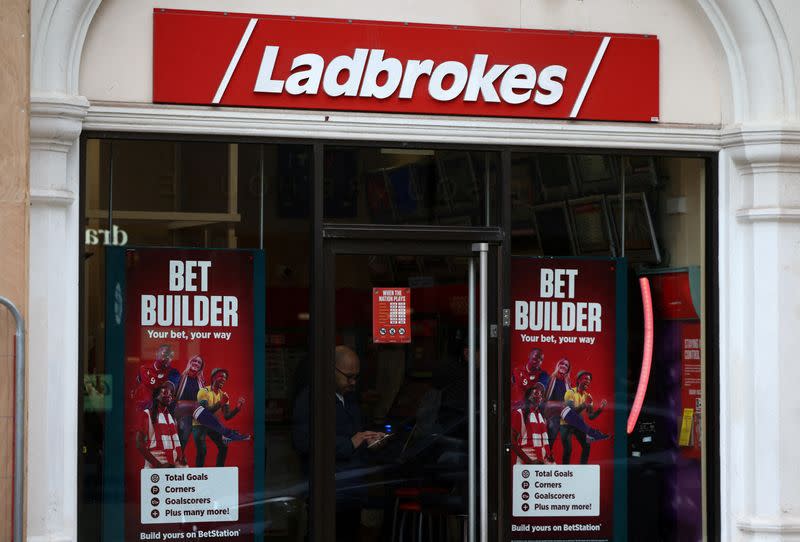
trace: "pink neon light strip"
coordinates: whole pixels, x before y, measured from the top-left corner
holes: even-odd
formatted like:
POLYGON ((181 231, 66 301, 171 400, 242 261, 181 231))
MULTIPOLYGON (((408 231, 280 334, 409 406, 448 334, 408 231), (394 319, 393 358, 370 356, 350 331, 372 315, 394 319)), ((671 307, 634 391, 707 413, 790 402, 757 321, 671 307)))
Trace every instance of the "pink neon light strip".
POLYGON ((646 277, 641 277, 639 280, 642 298, 644 318, 644 340, 642 364, 640 376, 636 394, 628 420, 627 425, 627 434, 632 433, 638 419, 643 404, 649 381, 652 363, 654 323, 653 322, 653 313, 651 293, 649 281, 646 277))

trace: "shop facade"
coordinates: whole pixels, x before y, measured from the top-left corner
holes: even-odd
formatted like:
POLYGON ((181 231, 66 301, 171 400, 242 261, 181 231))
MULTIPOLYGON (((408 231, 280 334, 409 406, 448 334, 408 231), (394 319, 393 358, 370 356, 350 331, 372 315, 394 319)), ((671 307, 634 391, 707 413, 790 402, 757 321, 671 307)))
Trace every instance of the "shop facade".
MULTIPOLYGON (((204 374, 223 364, 233 390, 245 399, 231 424, 254 437, 230 453, 229 464, 256 469, 239 482, 239 519, 219 528, 253 529, 253 537, 325 540, 350 512, 340 495, 339 464, 332 454, 338 422, 329 404, 337 385, 331 365, 346 378, 333 347, 346 344, 361 357, 360 410, 402 442, 394 462, 421 468, 365 475, 371 486, 357 522, 385 534, 402 521, 456 537, 466 529, 483 540, 543 539, 530 528, 554 523, 597 527, 600 539, 738 540, 789 539, 798 531, 793 509, 800 499, 791 482, 791 411, 755 398, 791 396, 797 224, 794 182, 799 180, 796 10, 787 2, 605 4, 417 6, 414 17, 379 5, 271 6, 268 14, 249 2, 215 6, 79 2, 32 5, 29 392, 46 389, 48 401, 28 401, 27 537, 36 540, 113 540, 152 532, 130 525, 131 479, 120 473, 136 450, 113 443, 137 368, 149 362, 162 344, 143 341, 140 350, 114 350, 112 268, 124 269, 132 288, 138 283, 130 259, 170 256, 189 261, 188 248, 216 262, 253 251, 253 284, 237 295, 252 297, 253 366, 262 368, 251 375, 213 360, 204 374), (595 395, 610 402, 591 447, 602 487, 587 521, 527 514, 514 487, 520 455, 513 418, 521 408, 516 376, 532 351, 527 331, 568 329, 554 307, 548 324, 534 323, 535 299, 570 299, 579 267, 598 281, 578 291, 614 293, 596 303, 615 318, 609 366, 597 361, 574 363, 573 385, 581 368, 592 371, 595 395), (462 349, 468 367, 476 367, 455 409, 477 414, 456 421, 451 435, 438 417, 434 446, 421 439, 423 397, 436 390, 441 414, 462 349), (502 74, 525 63, 524 48, 572 46, 583 38, 591 43, 579 79, 590 84, 571 88, 569 61, 538 64, 532 85, 524 66, 504 84, 502 74), (408 341, 384 345, 372 320, 374 288, 392 289, 409 308, 408 341), (424 76, 435 81, 438 66, 451 62, 423 101, 377 97, 393 81, 401 94, 417 50, 425 44, 439 51, 424 76), (602 99, 592 105, 591 81, 606 40, 635 40, 632 53, 616 59, 618 89, 600 87, 602 99), (282 53, 295 63, 319 54, 318 79, 313 92, 278 93, 293 84, 282 53), (481 50, 491 51, 480 68, 490 74, 492 55, 506 56, 494 83, 475 82, 475 100, 455 100, 446 93, 461 84, 467 95, 481 50), (349 55, 348 77, 363 70, 351 95, 346 79, 326 76, 334 54, 349 55), (430 495, 401 493, 429 481, 457 501, 450 510, 430 495), (654 380, 630 432, 625 425, 645 374, 654 380), (230 70, 211 96, 201 99, 204 68, 215 74, 230 70), (336 95, 361 100, 371 65, 375 70, 369 105, 340 105, 336 95), (241 82, 230 54, 236 47, 257 82, 241 82), (520 287, 520 276, 545 276, 562 272, 563 282, 520 287), (527 116, 508 113, 522 94, 540 109, 527 116), (615 273, 603 283, 595 261, 611 262, 615 273), (298 443, 298 412, 305 411, 307 444, 298 443), (565 111, 551 115, 559 91, 571 98, 565 111), (638 279, 648 279, 653 304, 643 304, 638 279), (347 41, 360 32, 370 37, 360 50, 347 41), (649 337, 652 370, 641 371, 649 337), (582 120, 579 101, 593 114, 582 120), (465 54, 476 63, 453 63, 465 54)), ((576 462, 583 443, 559 426, 548 437, 558 464, 576 462)), ((176 341, 173 355, 178 372, 197 351, 176 341)), ((543 368, 555 377, 561 353, 544 346, 543 368)), ((194 468, 204 467, 195 437, 188 439, 194 468)), ((600 328, 588 315, 579 334, 600 328)))

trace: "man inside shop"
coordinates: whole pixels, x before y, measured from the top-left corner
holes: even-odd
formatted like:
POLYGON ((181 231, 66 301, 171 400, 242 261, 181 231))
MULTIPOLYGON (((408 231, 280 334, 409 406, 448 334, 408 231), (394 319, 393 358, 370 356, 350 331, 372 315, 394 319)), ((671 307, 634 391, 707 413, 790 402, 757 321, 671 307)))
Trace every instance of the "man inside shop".
MULTIPOLYGON (((360 374, 360 360, 357 354, 349 347, 341 345, 335 348, 335 407, 336 411, 335 442, 336 465, 337 471, 363 466, 367 463, 365 453, 369 445, 386 436, 383 432, 364 431, 359 403, 355 390, 360 374)), ((309 452, 309 437, 310 417, 309 392, 307 388, 299 394, 295 403, 293 430, 293 439, 295 447, 302 455, 307 456, 309 452)))
MULTIPOLYGON (((369 465, 368 447, 387 436, 384 432, 364 431, 358 397, 355 392, 357 383, 360 377, 360 360, 355 351, 345 345, 336 346, 334 367, 335 375, 335 453, 337 474, 347 471, 356 471, 369 465)), ((360 522, 361 510, 366 504, 367 498, 365 490, 344 488, 344 486, 358 486, 360 481, 347 476, 347 484, 337 481, 337 540, 356 540, 360 522)), ((310 416, 309 391, 308 387, 299 394, 295 403, 293 426, 293 440, 295 448, 307 461, 309 452, 309 438, 310 416)))

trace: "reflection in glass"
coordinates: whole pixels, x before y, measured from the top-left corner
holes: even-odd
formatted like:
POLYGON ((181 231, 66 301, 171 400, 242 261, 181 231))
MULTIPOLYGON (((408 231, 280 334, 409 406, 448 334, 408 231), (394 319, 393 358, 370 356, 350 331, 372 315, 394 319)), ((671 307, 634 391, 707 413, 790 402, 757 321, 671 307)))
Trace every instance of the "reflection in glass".
POLYGON ((496 224, 497 202, 494 196, 499 175, 499 153, 480 151, 461 151, 397 148, 373 148, 327 147, 325 151, 324 170, 324 215, 327 222, 459 226, 478 226, 496 224))
POLYGON ((704 160, 645 156, 624 157, 595 154, 512 153, 512 255, 551 256, 624 256, 628 266, 626 295, 628 302, 628 391, 631 399, 637 387, 642 360, 642 309, 638 278, 646 275, 652 287, 655 322, 654 358, 647 395, 634 432, 629 436, 627 457, 616 459, 626 463, 628 471, 627 531, 629 540, 699 541, 703 539, 703 447, 705 350, 703 336, 704 319, 702 270, 704 265, 704 199, 705 167, 704 160))
POLYGON ((424 514, 426 539, 438 540, 461 539, 466 508, 467 460, 467 392, 466 335, 467 317, 466 260, 458 258, 403 255, 389 258, 394 270, 389 278, 384 258, 373 256, 338 256, 336 262, 336 305, 337 351, 335 373, 338 397, 331 397, 331 406, 336 409, 336 471, 336 510, 337 540, 389 539, 403 530, 406 536, 419 528, 418 519, 424 514), (410 287, 411 334, 409 343, 384 344, 372 329, 372 288, 383 287, 410 287), (358 381, 345 377, 358 372, 358 381))
MULTIPOLYGON (((252 527, 277 542, 302 540, 307 531, 307 467, 291 442, 291 422, 296 396, 309 380, 308 346, 310 254, 309 201, 312 160, 311 147, 300 145, 268 145, 167 141, 143 141, 87 139, 84 164, 85 189, 81 199, 85 206, 83 286, 81 340, 82 387, 80 479, 79 530, 81 540, 100 540, 103 517, 110 517, 103 492, 104 445, 114 388, 122 376, 110 374, 105 363, 105 248, 108 244, 165 247, 264 248, 266 255, 266 397, 261 398, 266 404, 266 487, 249 496, 239 505, 263 507, 264 521, 252 527)), ((217 456, 212 443, 205 463, 210 465, 217 456)), ((175 360, 183 368, 187 359, 175 360)))

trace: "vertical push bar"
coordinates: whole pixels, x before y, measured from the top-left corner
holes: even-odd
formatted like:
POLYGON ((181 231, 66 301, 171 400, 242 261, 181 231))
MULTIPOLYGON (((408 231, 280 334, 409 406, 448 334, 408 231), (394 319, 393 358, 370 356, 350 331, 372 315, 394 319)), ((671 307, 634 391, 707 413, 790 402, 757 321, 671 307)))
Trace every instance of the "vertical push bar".
POLYGON ((483 243, 481 247, 480 258, 480 321, 479 326, 480 338, 480 377, 479 381, 480 399, 479 405, 480 413, 480 474, 482 482, 480 486, 480 542, 488 542, 489 518, 488 485, 488 400, 488 309, 487 305, 488 283, 488 244, 483 243))
POLYGON ((488 524, 489 514, 488 485, 486 481, 489 472, 488 465, 488 336, 488 243, 479 243, 472 246, 473 250, 479 253, 479 324, 478 328, 479 346, 479 405, 479 439, 480 443, 479 458, 479 471, 481 482, 479 486, 479 496, 480 542, 488 542, 488 524))
POLYGON ((4 305, 12 314, 16 322, 15 341, 15 398, 14 407, 15 411, 14 428, 14 455, 13 520, 14 542, 23 542, 23 517, 24 503, 23 499, 24 421, 24 375, 25 361, 24 338, 24 322, 21 314, 15 305, 7 298, 0 296, 0 304, 4 305))
POLYGON ((476 542, 476 473, 476 446, 475 413, 476 409, 475 398, 475 374, 476 370, 475 361, 475 264, 475 258, 469 258, 468 289, 468 406, 467 411, 468 427, 468 542, 476 542))

